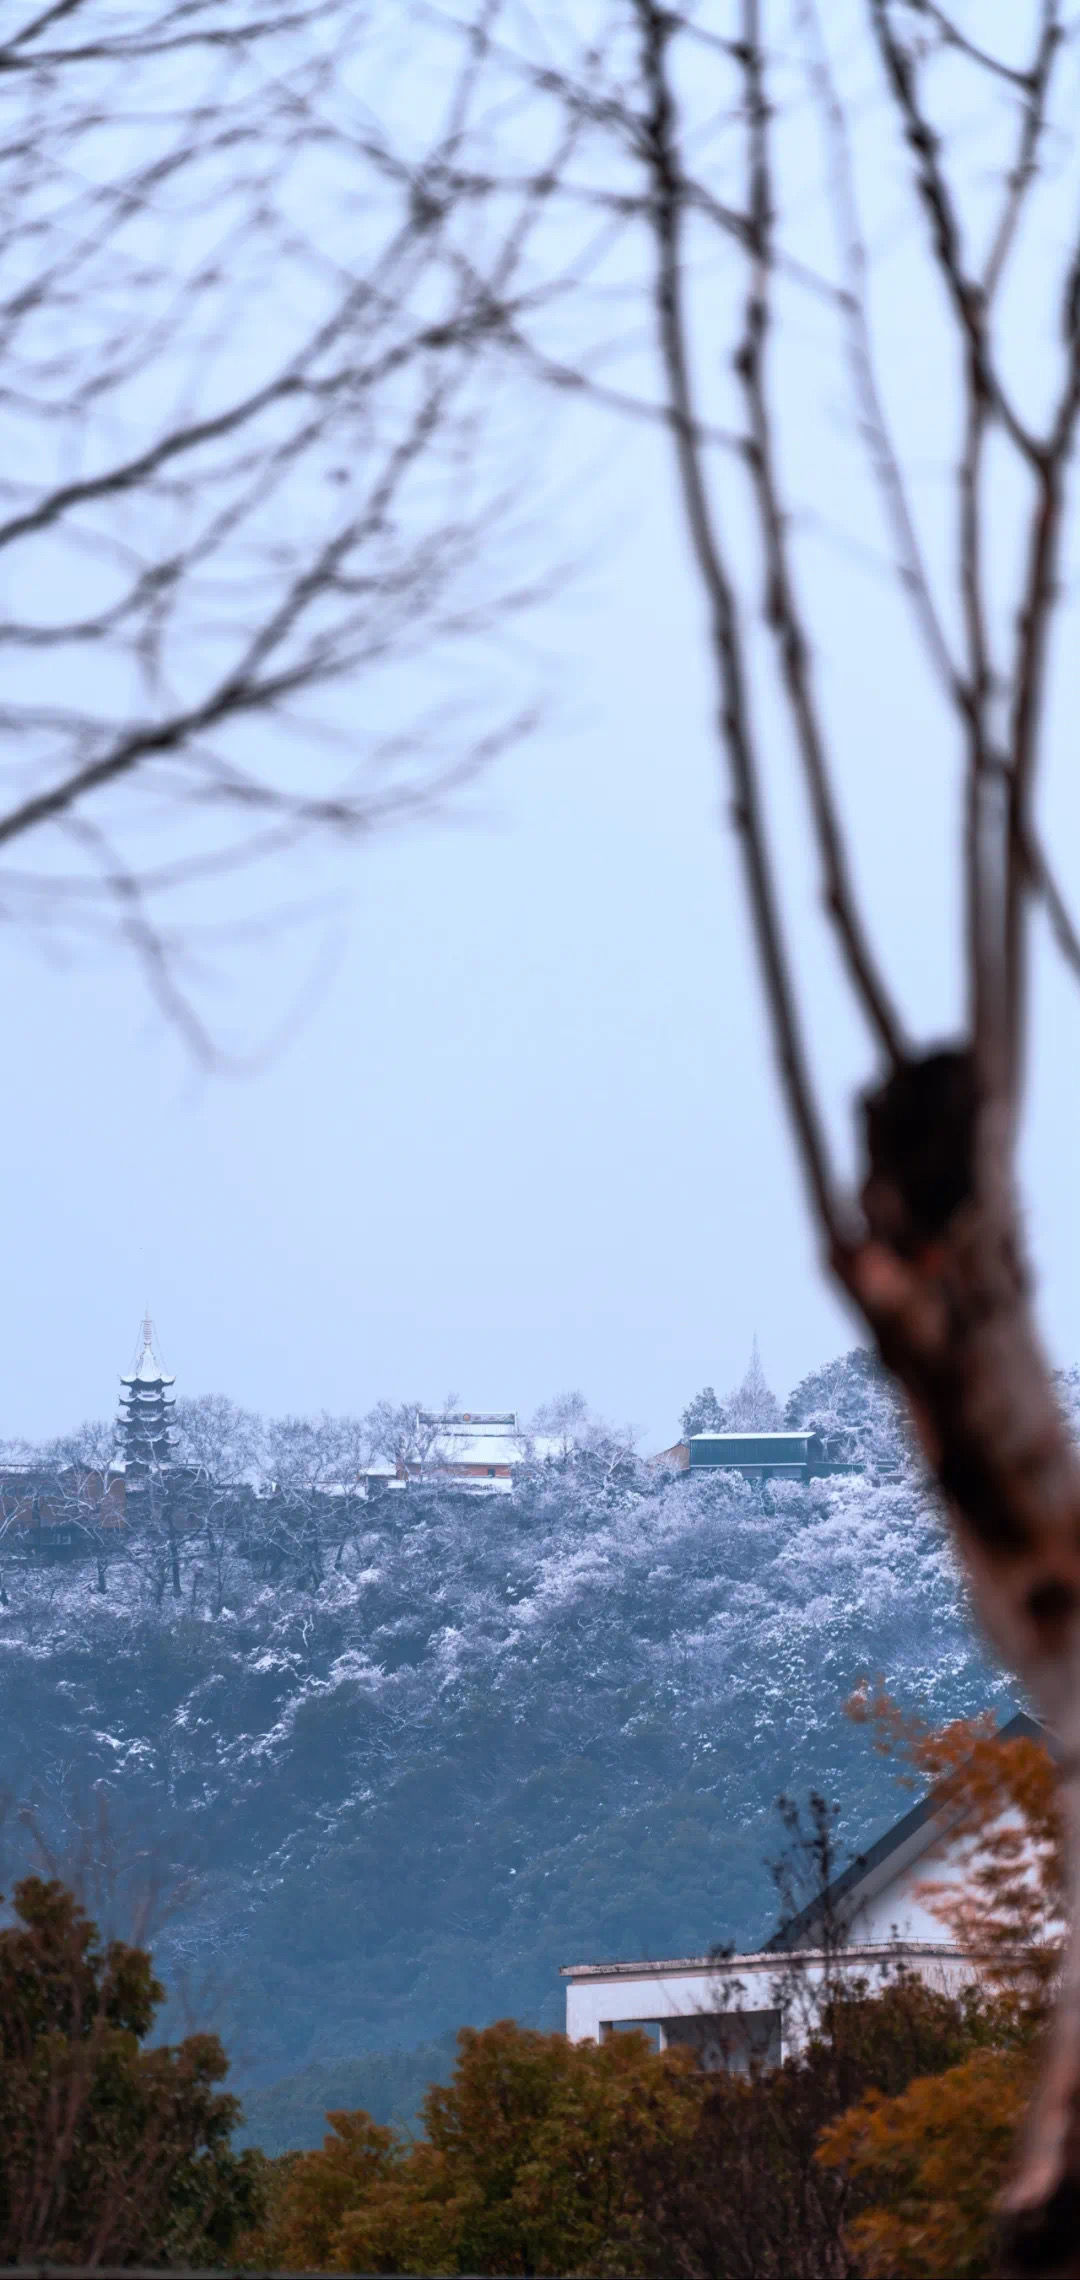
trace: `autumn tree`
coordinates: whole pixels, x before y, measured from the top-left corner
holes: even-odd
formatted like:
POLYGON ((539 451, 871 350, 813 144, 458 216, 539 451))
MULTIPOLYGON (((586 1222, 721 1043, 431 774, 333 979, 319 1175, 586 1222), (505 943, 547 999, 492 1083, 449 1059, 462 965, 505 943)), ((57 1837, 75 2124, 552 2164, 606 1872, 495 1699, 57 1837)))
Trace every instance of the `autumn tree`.
POLYGON ((269 2220, 244 2250, 249 2263, 389 2271, 680 2273, 684 2280, 870 2280, 889 2273, 957 2280, 999 2268, 993 2263, 997 2194, 1011 2133, 1030 2087, 1061 1949, 1062 1823, 1051 1757, 1036 1733, 999 1735, 985 1719, 929 1729, 869 1692, 854 1707, 917 1783, 930 1786, 938 1839, 920 1890, 977 1972, 966 1986, 924 1979, 889 1957, 852 1976, 849 1920, 827 1904, 836 1873, 833 1812, 818 1798, 807 1815, 784 1806, 785 1845, 774 1873, 782 1911, 801 1908, 810 1881, 825 1969, 811 1984, 780 1944, 769 1999, 784 2013, 786 2054, 779 2064, 753 2057, 739 2070, 698 2073, 690 2044, 657 2055, 634 2031, 578 2046, 505 2023, 461 2034, 454 2080, 426 2095, 423 2138, 416 2143, 358 2113, 334 2115, 323 2149, 275 2164, 269 2220))
MULTIPOLYGON (((952 2064, 922 2071, 896 2093, 875 2084, 823 2132, 817 2164, 854 2193, 845 2236, 856 2268, 874 2280, 976 2280, 995 2265, 999 2191, 1017 2126, 1035 2080, 1062 1951, 1065 1874, 1062 1813, 1054 1765, 1045 1744, 1034 1736, 999 1737, 986 1721, 960 1721, 939 1732, 928 1731, 880 1697, 862 1705, 885 1745, 902 1750, 916 1771, 933 1783, 940 1827, 949 1844, 949 1873, 928 1874, 921 1892, 959 1947, 978 1956, 983 1989, 980 2044, 952 2064)), ((1023 2232, 1015 2239, 1019 2262, 1026 2252, 1023 2232)))
POLYGON ((505 2020, 483 2030, 463 2029, 453 2080, 430 2090, 423 2103, 424 2138, 410 2146, 363 2115, 331 2114, 332 2131, 318 2152, 291 2157, 280 2167, 269 2223, 243 2247, 246 2261, 298 2269, 520 2273, 639 2272, 640 2186, 635 2172, 651 2147, 682 2145, 692 2133, 703 2081, 688 2053, 655 2054, 641 2034, 618 2034, 598 2046, 540 2033, 505 2020))
POLYGON ((257 2162, 229 2147, 240 2105, 218 2087, 228 2068, 216 2037, 194 2034, 177 2046, 144 2047, 163 1994, 145 1950, 116 1941, 103 1946, 91 1921, 61 1883, 30 1877, 15 1886, 13 1923, 0 1932, 0 2256, 4 2263, 221 2263, 238 2231, 258 2215, 257 2162))
POLYGON ((994 2027, 976 1992, 960 1998, 901 1974, 883 1987, 850 1985, 831 1994, 804 2045, 777 2068, 704 2075, 687 2047, 658 2054, 633 2030, 579 2045, 504 2023, 463 2033, 452 2083, 430 2089, 423 2105, 424 2137, 412 2142, 360 2112, 331 2114, 332 2129, 318 2152, 283 2157, 271 2166, 269 2214, 239 2252, 247 2265, 296 2269, 641 2275, 678 2271, 687 2280, 822 2280, 860 2280, 864 2268, 852 2243, 852 2220, 872 2206, 875 2185, 816 2158, 823 2131, 867 2093, 893 2098, 929 2075, 935 2082, 993 2045, 994 2027))
POLYGON ((721 2272, 735 2280, 782 2280, 786 2274, 860 2280, 895 2274, 918 2280, 969 2280, 996 2269, 997 2200, 1014 2130, 1033 2080, 1061 1950, 1063 1885, 1062 1823, 1054 1766, 1043 1740, 1034 1734, 999 1735, 988 1718, 929 1728, 869 1691, 853 1708, 933 1799, 938 1840, 919 1890, 960 1951, 978 1960, 978 1977, 958 1992, 890 1966, 876 1986, 851 1976, 850 1929, 840 1908, 829 1921, 828 1897, 835 1870, 831 1813, 819 1798, 808 1816, 785 1807, 788 1841, 775 1873, 785 1914, 802 1902, 809 1871, 825 1960, 821 1991, 804 1987, 797 1965, 779 1975, 772 1994, 788 2013, 794 2048, 779 2067, 710 2077, 690 2142, 652 2149, 639 2180, 645 2241, 655 2259, 695 2280, 721 2272))
POLYGON ((988 2033, 978 1998, 965 2000, 901 1974, 884 1984, 838 1987, 819 2009, 806 2043, 771 2071, 709 2075, 706 2079, 693 2133, 678 2143, 658 2140, 633 2162, 642 2215, 638 2239, 644 2271, 673 2270, 693 2280, 825 2280, 861 2280, 864 2268, 854 2238, 852 2218, 871 2201, 872 2189, 845 2169, 825 2168, 817 2157, 822 2135, 850 2105, 866 2096, 901 2094, 913 2078, 933 2078, 981 2049, 988 2033))

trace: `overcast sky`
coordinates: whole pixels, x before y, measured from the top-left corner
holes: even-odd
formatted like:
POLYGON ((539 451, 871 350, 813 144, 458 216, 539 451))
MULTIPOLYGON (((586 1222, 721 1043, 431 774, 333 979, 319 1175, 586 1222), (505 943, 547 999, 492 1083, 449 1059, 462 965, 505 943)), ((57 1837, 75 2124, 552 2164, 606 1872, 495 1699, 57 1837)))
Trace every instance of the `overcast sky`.
MULTIPOLYGON (((580 423, 567 444, 591 470, 586 519, 595 550, 522 635, 523 672, 547 682, 548 711, 539 731, 504 759, 455 822, 364 844, 342 861, 307 857, 302 888, 340 897, 338 961, 291 1039, 249 1074, 197 1073, 119 950, 52 967, 16 937, 0 938, 8 1022, 2 1432, 40 1436, 111 1409, 147 1304, 179 1392, 221 1391, 264 1411, 363 1410, 382 1394, 528 1411, 553 1392, 580 1385, 600 1411, 639 1428, 646 1448, 673 1438, 681 1405, 705 1381, 724 1391, 743 1373, 753 1335, 779 1394, 856 1335, 820 1276, 778 1097, 719 778, 701 620, 659 439, 580 423)), ((956 973, 946 857, 956 784, 944 778, 918 686, 906 687, 873 578, 841 558, 820 633, 822 669, 835 699, 844 786, 860 822, 861 883, 912 1015, 930 1036, 950 1027, 956 973)), ((1045 1322, 1058 1360, 1080 1359, 1075 1067, 1080 1020, 1076 991, 1043 955, 1026 1171, 1045 1322)), ((328 933, 319 922, 230 959, 229 1034, 254 1047, 288 1008, 328 933)), ((818 1008, 817 1043, 833 1110, 873 1064, 830 984, 807 895, 798 904, 797 962, 818 1008)), ((1059 765, 1050 793, 1051 840, 1080 893, 1076 772, 1059 765)), ((774 784, 774 821, 782 843, 800 839, 802 816, 774 784)), ((897 339, 920 330, 917 303, 892 308, 897 339)))

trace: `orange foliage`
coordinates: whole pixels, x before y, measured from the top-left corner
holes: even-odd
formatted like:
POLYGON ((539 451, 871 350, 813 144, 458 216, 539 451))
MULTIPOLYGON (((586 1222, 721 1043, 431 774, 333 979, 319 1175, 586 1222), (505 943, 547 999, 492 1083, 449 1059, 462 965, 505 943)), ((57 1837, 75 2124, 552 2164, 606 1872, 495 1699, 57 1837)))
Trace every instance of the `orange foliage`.
POLYGON ((927 1881, 918 1889, 957 1943, 976 1953, 984 1964, 986 2047, 938 2075, 920 2077, 893 2098, 871 2092, 821 2134, 818 2161, 869 2191, 874 2202, 849 2225, 848 2241, 861 2272, 914 2280, 966 2280, 993 2270, 997 2197, 1007 2174, 1015 2135, 1036 2072, 1038 2035, 1049 2005, 1063 1937, 1063 1835, 1054 1764, 1044 1743, 1034 1736, 999 1737, 989 1719, 958 1721, 935 1732, 902 1715, 885 1695, 859 1697, 852 1713, 873 1720, 881 1748, 900 1751, 938 1793, 942 1843, 948 1843, 958 1874, 927 1881))
POLYGON ((946 1926, 952 1939, 981 1957, 988 1983, 1013 1993, 1027 2011, 1042 2011, 1058 1963, 1064 1930, 1064 1865, 1063 1830, 1055 1765, 1044 1742, 1033 1736, 1000 1737, 991 1718, 959 1720, 935 1731, 902 1713, 881 1691, 859 1695, 850 1706, 853 1716, 874 1723, 878 1748, 901 1753, 938 1794, 941 1845, 950 1847, 950 1876, 924 1880, 917 1892, 946 1926))
POLYGON ((818 2161, 872 2192, 875 2204, 848 2223, 846 2240, 860 2273, 876 2280, 982 2280, 994 2270, 995 2204, 1009 2163, 1013 2140, 1027 2101, 1032 2075, 1032 2052, 1008 2047, 980 2051, 942 2075, 921 2077, 890 2099, 873 2092, 821 2134, 818 2161))
POLYGON ((954 1940, 980 1955, 982 1986, 956 1998, 902 1978, 875 1999, 851 1988, 827 2006, 807 2047, 761 2078, 701 2077, 687 2053, 654 2054, 637 2034, 577 2045, 503 2021, 483 2031, 463 2030, 452 2083, 429 2090, 422 2109, 426 2137, 414 2143, 360 2115, 335 2114, 323 2149, 278 2164, 271 2221, 245 2248, 248 2264, 333 2271, 648 2274, 669 2269, 696 2280, 724 2274, 841 2273, 915 2280, 970 2280, 994 2270, 995 2203, 1029 2085, 1060 1946, 1061 1834, 1053 1764, 1037 1737, 998 1738, 988 1720, 957 1722, 935 1733, 903 1716, 884 1697, 863 1697, 855 1709, 934 1791, 951 1868, 922 1889, 954 1940))
POLYGON ((359 2113, 330 2115, 333 2131, 319 2151, 292 2157, 282 2167, 269 2223, 245 2245, 245 2263, 324 2271, 553 2273, 603 2271, 612 2249, 619 2272, 633 2273, 639 2197, 634 2180, 651 2150, 690 2138, 706 2085, 688 2052, 655 2054, 641 2034, 619 2034, 599 2046, 525 2029, 506 2019, 484 2030, 462 2029, 453 2081, 428 2091, 423 2107, 426 2139, 411 2145, 359 2113))

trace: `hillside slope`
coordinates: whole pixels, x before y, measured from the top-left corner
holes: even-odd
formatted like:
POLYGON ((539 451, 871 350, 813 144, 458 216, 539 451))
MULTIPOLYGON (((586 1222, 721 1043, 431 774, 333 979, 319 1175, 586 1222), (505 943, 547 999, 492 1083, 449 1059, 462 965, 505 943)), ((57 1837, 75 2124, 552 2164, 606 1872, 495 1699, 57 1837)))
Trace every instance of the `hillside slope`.
MULTIPOLYGON (((102 1594, 87 1567, 11 1570, 0 1620, 0 1699, 6 1784, 60 1856, 80 1825, 101 1857, 96 1904, 194 1872, 193 1891, 155 1936, 165 1978, 228 2037, 239 2082, 264 2083, 312 2063, 405 2047, 505 2013, 552 2026, 562 2019, 558 1964, 592 1957, 672 1954, 758 1938, 770 1924, 776 1794, 819 1788, 843 1804, 842 1837, 865 1842, 905 1805, 891 1773, 843 1711, 857 1677, 867 1671, 935 1718, 1010 1701, 978 1650, 942 1528, 916 1475, 753 1490, 734 1477, 660 1480, 598 1491, 567 1468, 504 1500, 410 1491, 370 1505, 316 1588, 259 1579, 238 1554, 213 1577, 190 1559, 177 1603, 135 1556, 115 1564, 102 1594)), ((9 1814, 3 1888, 32 1838, 9 1814)))

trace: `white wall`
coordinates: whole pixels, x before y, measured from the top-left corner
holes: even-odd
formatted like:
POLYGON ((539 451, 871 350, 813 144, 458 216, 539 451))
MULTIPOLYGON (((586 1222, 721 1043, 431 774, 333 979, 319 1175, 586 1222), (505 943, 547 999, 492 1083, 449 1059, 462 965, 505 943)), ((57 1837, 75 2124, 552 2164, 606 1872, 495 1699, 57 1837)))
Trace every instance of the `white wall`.
POLYGON ((952 1993, 976 1976, 976 1966, 951 1945, 941 1939, 916 1944, 887 1942, 875 1950, 856 1946, 825 1959, 820 1952, 738 1956, 723 1963, 643 1964, 638 1967, 573 1967, 567 1976, 566 2032, 570 2041, 603 2040, 603 2027, 632 2021, 659 2022, 663 2047, 665 2021, 731 2017, 740 2013, 779 2010, 784 2013, 783 2054, 797 2047, 806 2033, 825 1969, 881 1986, 901 1967, 952 1993))

